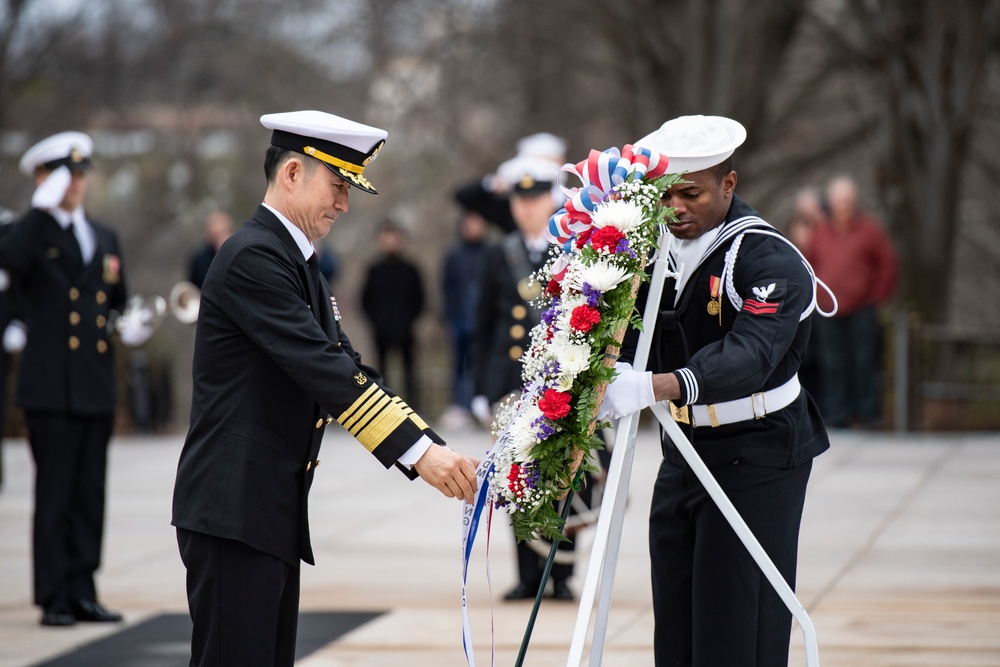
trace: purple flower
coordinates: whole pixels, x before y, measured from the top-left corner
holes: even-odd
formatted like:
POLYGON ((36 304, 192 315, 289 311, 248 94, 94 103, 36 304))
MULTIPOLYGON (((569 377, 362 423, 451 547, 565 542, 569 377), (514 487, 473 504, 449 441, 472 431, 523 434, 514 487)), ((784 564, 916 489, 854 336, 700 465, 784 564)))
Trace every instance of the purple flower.
POLYGON ((548 325, 552 325, 556 317, 557 311, 561 303, 561 299, 555 298, 551 303, 549 308, 541 313, 541 320, 548 325))
MULTIPOLYGON (((534 430, 535 435, 541 440, 545 440, 546 439, 555 433, 555 429, 549 421, 544 416, 540 416, 531 422, 531 426, 534 430)), ((537 464, 534 468, 534 476, 537 481, 538 474, 537 464)), ((530 474, 531 468, 527 467, 530 474)))
POLYGON ((597 308, 601 295, 601 291, 593 288, 587 283, 583 283, 583 293, 587 300, 588 307, 597 308))

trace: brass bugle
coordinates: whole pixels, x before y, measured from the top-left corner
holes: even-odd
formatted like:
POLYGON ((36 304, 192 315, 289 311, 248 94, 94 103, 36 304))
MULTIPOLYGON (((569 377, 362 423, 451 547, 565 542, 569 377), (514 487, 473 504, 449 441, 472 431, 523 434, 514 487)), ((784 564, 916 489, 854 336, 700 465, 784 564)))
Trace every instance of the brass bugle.
POLYGON ((117 331, 121 331, 125 322, 136 317, 144 324, 156 329, 165 317, 167 309, 167 302, 161 296, 146 297, 140 294, 136 294, 128 298, 124 311, 117 317, 112 317, 112 323, 117 331))
POLYGON ((171 312, 178 321, 189 324, 197 321, 200 304, 200 289, 192 283, 187 281, 179 281, 172 289, 169 296, 169 307, 171 312))

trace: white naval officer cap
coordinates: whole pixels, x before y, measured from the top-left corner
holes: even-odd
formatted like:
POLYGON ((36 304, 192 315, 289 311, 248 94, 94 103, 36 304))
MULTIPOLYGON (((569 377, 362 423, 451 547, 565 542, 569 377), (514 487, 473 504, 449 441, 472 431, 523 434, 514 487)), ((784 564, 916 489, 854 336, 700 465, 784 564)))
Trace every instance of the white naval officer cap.
POLYGON ((542 132, 523 137, 516 143, 517 154, 521 156, 530 156, 543 158, 558 162, 561 166, 565 159, 567 145, 564 139, 547 132, 542 132))
POLYGON ((535 195, 552 190, 558 180, 561 165, 549 159, 528 155, 519 155, 502 163, 497 170, 497 174, 504 182, 508 184, 512 193, 516 195, 535 195))
POLYGON ((667 156, 669 160, 668 174, 692 173, 713 167, 725 161, 746 140, 746 130, 739 122, 722 116, 691 115, 678 117, 667 121, 659 128, 636 142, 637 146, 644 147, 667 156))
POLYGON ((321 161, 334 173, 361 190, 378 195, 377 190, 363 174, 365 167, 376 158, 387 138, 387 131, 314 109, 262 115, 260 119, 261 125, 272 130, 271 145, 310 156, 321 161))
POLYGON ((31 147, 25 152, 20 161, 19 166, 20 171, 26 175, 31 176, 40 171, 50 172, 61 166, 65 166, 72 170, 80 171, 89 169, 91 165, 90 159, 93 153, 93 141, 87 134, 75 131, 68 131, 56 134, 42 140, 31 147))

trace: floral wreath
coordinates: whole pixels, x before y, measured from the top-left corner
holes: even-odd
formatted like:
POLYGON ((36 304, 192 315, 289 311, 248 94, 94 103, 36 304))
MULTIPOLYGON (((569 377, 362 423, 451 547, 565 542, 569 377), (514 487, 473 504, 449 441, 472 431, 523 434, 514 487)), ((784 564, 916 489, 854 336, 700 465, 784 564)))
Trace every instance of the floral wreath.
POLYGON ((596 434, 598 411, 608 384, 615 376, 614 364, 628 324, 641 329, 641 319, 634 309, 639 282, 648 279, 645 270, 658 238, 660 227, 674 212, 660 203, 665 190, 684 179, 677 175, 665 175, 668 158, 644 148, 627 145, 621 150, 591 151, 587 160, 561 168, 579 178, 583 186, 564 190, 570 200, 549 220, 550 259, 531 279, 546 287, 532 304, 542 310, 541 321, 530 333, 531 344, 521 359, 524 385, 519 397, 506 400, 498 412, 492 428, 499 447, 488 482, 494 506, 510 514, 518 541, 538 537, 561 541, 564 521, 553 505, 571 489, 580 490, 581 470, 595 470, 589 455, 604 444, 596 434))

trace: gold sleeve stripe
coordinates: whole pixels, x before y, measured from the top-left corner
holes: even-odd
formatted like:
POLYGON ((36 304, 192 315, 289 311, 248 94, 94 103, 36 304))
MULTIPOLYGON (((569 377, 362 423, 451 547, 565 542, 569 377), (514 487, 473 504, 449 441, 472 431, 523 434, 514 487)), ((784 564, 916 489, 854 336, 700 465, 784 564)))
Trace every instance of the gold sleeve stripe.
POLYGON ((421 430, 427 430, 429 427, 420 416, 416 414, 410 406, 397 396, 393 398, 393 402, 401 408, 410 420, 414 422, 421 430))
POLYGON ((337 418, 337 421, 347 428, 349 428, 347 421, 351 415, 361 408, 363 404, 371 398, 374 393, 383 393, 378 385, 372 383, 370 387, 348 408, 337 418))
POLYGON ((401 424, 406 420, 406 416, 402 411, 390 406, 389 409, 384 410, 374 418, 374 420, 364 426, 355 436, 369 451, 373 451, 401 424))
POLYGON ((374 451, 398 426, 407 420, 408 406, 387 394, 377 385, 373 384, 346 410, 341 414, 337 421, 341 424, 370 451, 374 451))
POLYGON ((390 398, 382 392, 378 392, 353 416, 348 421, 345 427, 352 435, 357 436, 358 432, 365 428, 365 425, 391 405, 390 398))

